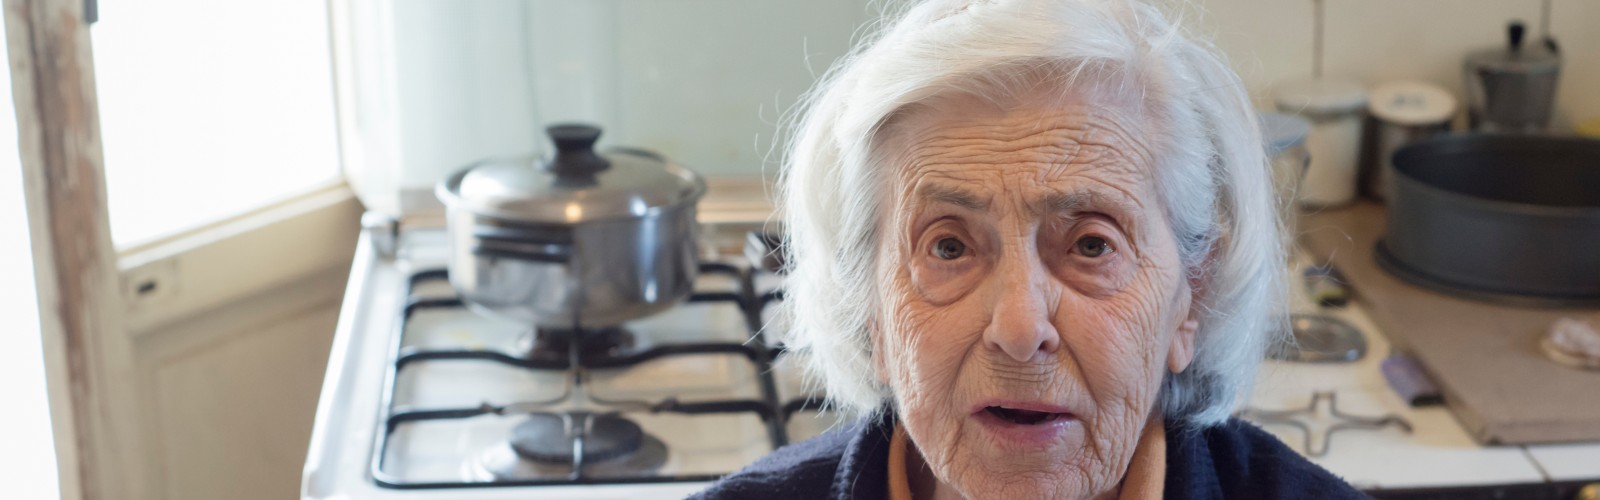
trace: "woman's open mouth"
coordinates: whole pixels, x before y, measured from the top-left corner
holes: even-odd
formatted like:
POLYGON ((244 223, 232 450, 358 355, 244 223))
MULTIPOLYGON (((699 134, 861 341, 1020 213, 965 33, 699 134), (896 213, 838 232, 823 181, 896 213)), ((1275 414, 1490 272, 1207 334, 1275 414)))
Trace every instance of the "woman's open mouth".
POLYGON ((983 410, 1006 422, 1022 425, 1033 425, 1051 422, 1068 417, 1065 413, 1050 412, 1011 408, 1000 406, 988 406, 983 410))
POLYGON ((1076 415, 1066 407, 1036 402, 1012 401, 998 401, 990 400, 974 407, 971 416, 979 426, 1010 450, 1019 452, 1029 450, 1037 451, 1065 444, 1074 446, 1082 440, 1083 428, 1076 415))

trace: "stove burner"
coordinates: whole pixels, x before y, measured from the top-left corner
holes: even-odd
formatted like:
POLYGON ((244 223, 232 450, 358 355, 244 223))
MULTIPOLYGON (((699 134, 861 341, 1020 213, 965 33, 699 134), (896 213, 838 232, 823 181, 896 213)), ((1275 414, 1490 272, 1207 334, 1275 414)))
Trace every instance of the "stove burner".
MULTIPOLYGON (((810 401, 780 401, 771 361, 782 352, 763 338, 761 310, 783 298, 777 290, 754 295, 749 271, 728 264, 702 263, 700 275, 719 275, 734 284, 734 290, 696 292, 687 302, 740 312, 742 335, 725 339, 720 329, 708 328, 705 340, 655 343, 650 335, 635 335, 623 328, 575 328, 492 330, 493 337, 457 336, 454 330, 439 331, 437 317, 416 329, 418 313, 475 310, 473 304, 431 290, 448 290, 448 273, 443 268, 413 272, 406 286, 405 305, 397 310, 400 336, 392 347, 380 413, 383 419, 370 460, 370 477, 380 488, 426 490, 463 487, 711 481, 726 473, 732 458, 720 456, 731 449, 671 448, 663 440, 669 436, 647 434, 653 420, 645 414, 701 415, 720 414, 761 418, 772 450, 788 444, 785 422, 792 413, 812 407, 810 401), (630 399, 610 402, 579 392, 598 370, 603 377, 654 360, 697 355, 728 356, 749 361, 760 388, 756 398, 678 402, 675 392, 662 399, 630 399), (511 374, 519 385, 534 376, 566 378, 563 393, 553 400, 525 400, 521 393, 507 397, 497 386, 491 388, 497 397, 474 398, 478 405, 452 408, 410 407, 420 375, 437 379, 458 364, 440 367, 440 373, 405 369, 413 364, 449 360, 471 361, 531 372, 511 374), (591 403, 601 405, 605 416, 582 409, 591 403), (510 398, 512 402, 495 406, 493 400, 510 398), (504 334, 519 336, 506 346, 504 334), (639 413, 617 413, 623 406, 639 413), (460 444, 483 443, 463 450, 460 444), (456 468, 458 476, 442 469, 456 468), (420 332, 428 337, 410 338, 420 332)), ((689 324, 672 330, 667 338, 694 334, 689 324)), ((707 326, 721 328, 721 320, 707 326)))
POLYGON ((555 329, 540 327, 523 337, 519 346, 527 359, 556 362, 569 361, 572 338, 577 337, 580 343, 580 352, 584 359, 589 360, 621 357, 639 351, 643 347, 633 333, 621 327, 609 327, 577 330, 565 329, 555 329))
MULTIPOLYGON (((510 442, 491 447, 464 471, 470 480, 485 481, 566 480, 573 477, 572 456, 573 443, 561 414, 535 413, 513 429, 510 442)), ((592 425, 585 434, 583 476, 602 479, 610 478, 644 477, 657 473, 667 460, 667 447, 662 441, 642 431, 636 423, 618 416, 595 415, 592 425)), ((583 414, 570 416, 575 426, 582 424, 583 414)))
POLYGON ((1336 401, 1336 391, 1315 391, 1309 405, 1303 408, 1284 410, 1263 410, 1252 408, 1245 408, 1238 416, 1264 424, 1284 424, 1298 429, 1304 434, 1304 454, 1313 457, 1323 457, 1327 455, 1331 444, 1331 439, 1335 432, 1354 429, 1377 430, 1393 425, 1408 434, 1412 432, 1412 426, 1407 420, 1393 413, 1377 416, 1360 416, 1344 413, 1338 409, 1336 401), (1313 427, 1307 421, 1326 421, 1330 420, 1335 423, 1324 426, 1321 432, 1321 448, 1314 447, 1313 427), (1321 403, 1326 400, 1326 413, 1320 412, 1321 403))
POLYGON ((640 447, 643 436, 642 428, 631 421, 614 415, 591 415, 587 419, 581 414, 565 416, 547 413, 528 414, 528 420, 514 427, 510 445, 519 456, 539 462, 570 464, 574 459, 574 439, 579 430, 583 431, 583 456, 585 461, 605 461, 632 453, 640 447))
POLYGON ((1293 345, 1282 345, 1272 350, 1268 355, 1273 359, 1299 362, 1320 363, 1339 363, 1356 361, 1363 357, 1367 349, 1367 344, 1361 331, 1347 322, 1336 317, 1322 314, 1293 314, 1291 318, 1291 329, 1294 341, 1293 345))

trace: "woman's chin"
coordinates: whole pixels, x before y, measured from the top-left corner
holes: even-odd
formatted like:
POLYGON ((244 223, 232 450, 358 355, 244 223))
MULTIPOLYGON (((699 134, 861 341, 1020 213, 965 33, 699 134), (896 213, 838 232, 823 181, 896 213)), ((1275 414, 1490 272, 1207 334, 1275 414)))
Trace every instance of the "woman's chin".
POLYGON ((1083 465, 1086 439, 1083 422, 1070 418, 1033 424, 1022 424, 1005 420, 984 412, 970 415, 967 424, 973 432, 964 433, 963 456, 952 457, 957 462, 968 462, 951 468, 961 485, 957 487, 966 497, 975 499, 1068 498, 1089 497, 1083 465))

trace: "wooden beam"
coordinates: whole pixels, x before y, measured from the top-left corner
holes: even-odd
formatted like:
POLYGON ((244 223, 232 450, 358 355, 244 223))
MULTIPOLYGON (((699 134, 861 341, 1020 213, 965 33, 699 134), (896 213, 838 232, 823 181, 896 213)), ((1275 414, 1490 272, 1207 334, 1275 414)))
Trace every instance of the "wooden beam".
POLYGON ((130 339, 122 329, 119 278, 108 223, 103 164, 89 31, 83 20, 84 0, 4 0, 4 13, 26 202, 35 267, 50 399, 63 497, 70 499, 150 498, 141 468, 141 439, 137 431, 137 398, 130 339))

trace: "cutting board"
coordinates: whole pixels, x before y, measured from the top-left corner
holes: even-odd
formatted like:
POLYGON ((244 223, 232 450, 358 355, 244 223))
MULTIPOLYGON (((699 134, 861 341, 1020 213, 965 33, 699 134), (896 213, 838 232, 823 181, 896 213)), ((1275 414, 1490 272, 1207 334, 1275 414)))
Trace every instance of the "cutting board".
POLYGON ((1517 444, 1600 440, 1600 371, 1573 369, 1545 358, 1537 343, 1556 319, 1598 314, 1600 309, 1549 309, 1517 307, 1455 297, 1406 283, 1379 268, 1371 250, 1383 231, 1385 211, 1381 205, 1364 202, 1352 206, 1300 216, 1298 242, 1312 257, 1331 261, 1348 279, 1356 299, 1391 342, 1415 356, 1440 386, 1448 406, 1473 437, 1482 444, 1517 444))

